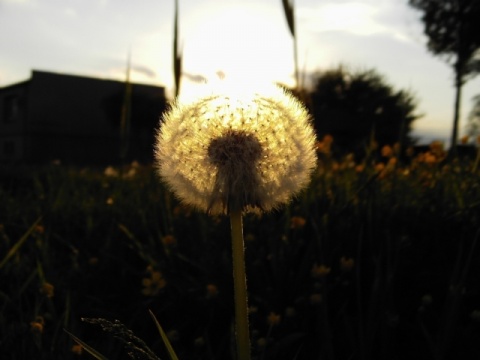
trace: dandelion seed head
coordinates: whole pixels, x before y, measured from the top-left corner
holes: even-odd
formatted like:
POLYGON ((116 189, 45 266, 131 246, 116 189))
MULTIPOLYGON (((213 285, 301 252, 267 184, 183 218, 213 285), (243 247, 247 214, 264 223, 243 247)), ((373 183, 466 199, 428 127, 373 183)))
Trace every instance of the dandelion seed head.
POLYGON ((315 136, 307 110, 291 95, 279 87, 271 86, 255 92, 247 92, 243 86, 240 91, 223 88, 221 92, 211 92, 193 99, 178 100, 163 117, 157 136, 155 155, 160 176, 183 202, 214 214, 228 213, 232 209, 247 211, 258 209, 268 211, 287 202, 308 184, 312 170, 316 167, 315 136))

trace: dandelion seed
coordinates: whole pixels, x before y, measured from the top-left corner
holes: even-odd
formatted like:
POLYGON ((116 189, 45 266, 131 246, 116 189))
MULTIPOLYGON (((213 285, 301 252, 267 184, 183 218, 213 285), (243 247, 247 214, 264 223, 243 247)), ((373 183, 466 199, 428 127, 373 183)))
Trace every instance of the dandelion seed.
POLYGON ((259 210, 268 211, 285 203, 307 185, 312 171, 316 165, 315 138, 307 111, 294 97, 278 87, 271 86, 264 93, 256 92, 249 93, 228 92, 200 97, 192 101, 178 101, 164 117, 161 123, 157 138, 155 153, 160 175, 178 197, 185 203, 213 214, 229 213, 231 209, 246 211, 259 210))

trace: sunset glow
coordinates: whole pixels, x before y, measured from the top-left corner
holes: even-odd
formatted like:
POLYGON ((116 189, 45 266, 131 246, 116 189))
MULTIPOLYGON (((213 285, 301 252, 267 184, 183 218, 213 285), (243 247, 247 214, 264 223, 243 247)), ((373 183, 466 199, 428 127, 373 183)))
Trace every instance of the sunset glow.
POLYGON ((271 82, 275 79, 291 84, 293 72, 292 40, 285 25, 274 20, 265 7, 254 5, 247 6, 232 5, 207 8, 196 14, 191 15, 191 21, 187 18, 188 27, 183 33, 182 40, 184 52, 184 82, 202 83, 202 77, 209 81, 216 78, 218 72, 230 79, 242 79, 242 82, 260 83, 266 81, 271 82))

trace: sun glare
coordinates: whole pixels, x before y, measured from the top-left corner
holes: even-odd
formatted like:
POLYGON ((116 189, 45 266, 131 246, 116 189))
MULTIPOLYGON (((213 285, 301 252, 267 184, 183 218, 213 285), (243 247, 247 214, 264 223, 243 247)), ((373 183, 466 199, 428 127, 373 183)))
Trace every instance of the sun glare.
POLYGON ((293 71, 293 62, 292 41, 285 24, 281 22, 283 14, 271 14, 262 6, 251 5, 221 6, 207 8, 192 16, 188 29, 182 37, 184 48, 184 60, 183 69, 186 74, 185 81, 205 78, 210 81, 217 78, 216 74, 220 72, 229 80, 242 79, 241 83, 252 82, 267 82, 280 81, 290 84, 293 71))

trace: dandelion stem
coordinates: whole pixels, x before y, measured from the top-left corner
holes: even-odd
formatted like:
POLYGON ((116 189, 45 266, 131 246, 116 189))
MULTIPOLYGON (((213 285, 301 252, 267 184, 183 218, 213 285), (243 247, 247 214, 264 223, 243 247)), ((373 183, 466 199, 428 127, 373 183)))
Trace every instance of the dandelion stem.
POLYGON ((236 343, 237 349, 237 360, 250 360, 250 345, 248 321, 248 308, 247 291, 245 265, 244 244, 242 222, 242 215, 241 210, 232 210, 230 213, 232 244, 233 272, 234 282, 235 314, 236 343))

